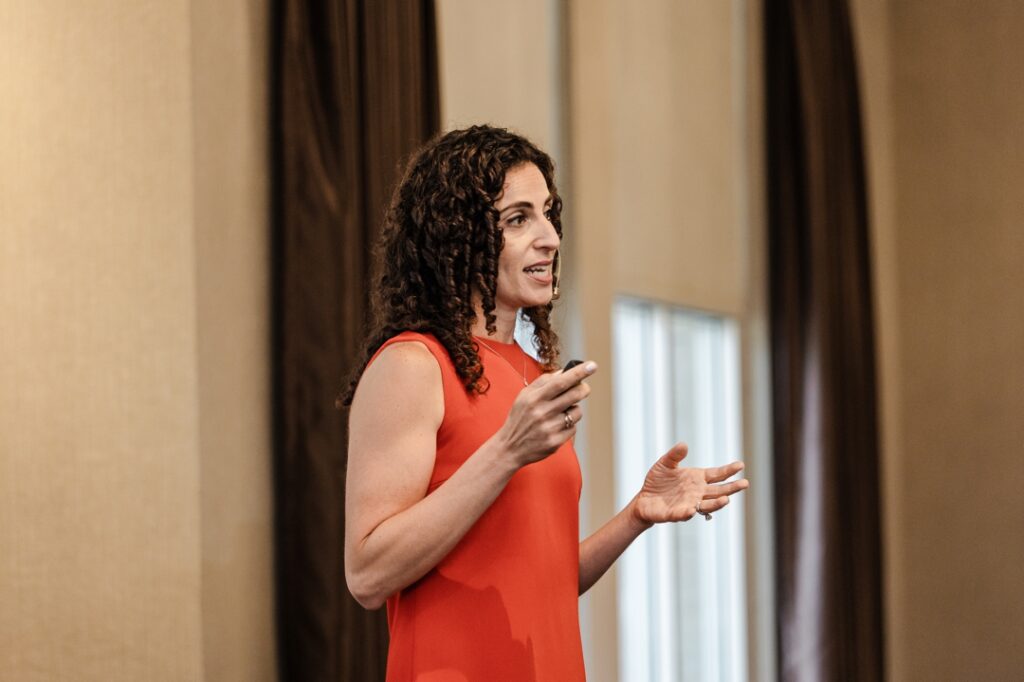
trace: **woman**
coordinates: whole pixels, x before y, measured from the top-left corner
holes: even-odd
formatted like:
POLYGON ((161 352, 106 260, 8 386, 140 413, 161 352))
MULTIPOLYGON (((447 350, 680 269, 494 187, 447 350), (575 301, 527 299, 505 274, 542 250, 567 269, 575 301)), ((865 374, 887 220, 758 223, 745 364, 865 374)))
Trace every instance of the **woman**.
POLYGON ((743 469, 739 462, 712 469, 679 468, 687 447, 677 444, 652 467, 642 489, 627 507, 581 544, 578 539, 578 506, 582 480, 572 441, 590 388, 582 381, 598 369, 593 361, 557 372, 559 341, 549 322, 556 282, 561 207, 550 158, 524 138, 502 129, 478 126, 448 133, 425 146, 410 163, 386 217, 378 254, 383 273, 374 296, 375 322, 367 343, 365 359, 341 401, 351 405, 346 504, 345 564, 348 587, 363 607, 376 608, 387 602, 390 636, 388 680, 584 680, 577 600, 640 533, 655 523, 686 520, 721 509, 747 481, 722 482, 743 469), (532 321, 540 363, 525 354, 512 339, 517 314, 532 321))

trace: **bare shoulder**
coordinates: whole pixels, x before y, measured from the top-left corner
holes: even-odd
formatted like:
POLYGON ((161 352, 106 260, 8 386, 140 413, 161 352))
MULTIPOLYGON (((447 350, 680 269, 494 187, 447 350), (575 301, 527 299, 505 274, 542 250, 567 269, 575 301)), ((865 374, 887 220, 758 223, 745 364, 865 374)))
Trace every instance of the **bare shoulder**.
POLYGON ((353 419, 358 412, 374 414, 387 421, 387 414, 397 417, 413 418, 420 422, 425 421, 438 427, 443 419, 444 405, 441 371, 437 360, 423 342, 405 341, 392 344, 385 348, 365 370, 354 395, 352 407, 353 419))

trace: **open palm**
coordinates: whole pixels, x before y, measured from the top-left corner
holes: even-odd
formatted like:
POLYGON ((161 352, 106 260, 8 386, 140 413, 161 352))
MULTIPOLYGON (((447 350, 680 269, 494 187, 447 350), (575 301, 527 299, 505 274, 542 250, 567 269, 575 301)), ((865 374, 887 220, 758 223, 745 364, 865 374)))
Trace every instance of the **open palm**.
POLYGON ((728 504, 730 496, 749 487, 749 483, 746 479, 724 482, 745 468, 739 460, 719 467, 701 468, 680 467, 679 463, 684 459, 688 451, 687 444, 679 443, 674 446, 654 464, 647 474, 644 484, 635 501, 634 512, 639 521, 650 524, 667 522, 686 521, 696 515, 698 502, 702 513, 714 512, 728 504))

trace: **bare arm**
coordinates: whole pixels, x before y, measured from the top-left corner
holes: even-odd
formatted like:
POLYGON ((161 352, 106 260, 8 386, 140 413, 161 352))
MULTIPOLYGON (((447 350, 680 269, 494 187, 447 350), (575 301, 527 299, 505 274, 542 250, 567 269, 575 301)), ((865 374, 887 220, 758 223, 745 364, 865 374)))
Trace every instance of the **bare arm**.
POLYGON ((653 465, 646 477, 642 489, 624 509, 580 544, 579 594, 583 594, 601 577, 636 537, 656 523, 686 521, 695 516, 698 502, 703 513, 717 511, 729 503, 729 496, 750 487, 745 479, 722 483, 743 469, 742 462, 733 462, 724 466, 708 468, 683 468, 678 466, 687 453, 687 446, 681 443, 674 446, 653 465))
POLYGON ((443 393, 440 370, 430 351, 418 342, 391 345, 367 368, 355 395, 350 416, 350 438, 346 490, 346 526, 345 549, 346 581, 355 598, 366 608, 378 608, 390 596, 422 577, 447 555, 486 510, 520 467, 548 456, 576 432, 565 428, 562 412, 585 397, 584 388, 564 389, 587 374, 578 367, 568 374, 543 376, 521 392, 504 426, 478 449, 450 478, 430 495, 426 494, 436 455, 436 434, 443 418, 443 393))
POLYGON ((652 524, 639 521, 633 510, 635 499, 600 528, 579 544, 579 594, 582 594, 592 587, 629 545, 652 524))

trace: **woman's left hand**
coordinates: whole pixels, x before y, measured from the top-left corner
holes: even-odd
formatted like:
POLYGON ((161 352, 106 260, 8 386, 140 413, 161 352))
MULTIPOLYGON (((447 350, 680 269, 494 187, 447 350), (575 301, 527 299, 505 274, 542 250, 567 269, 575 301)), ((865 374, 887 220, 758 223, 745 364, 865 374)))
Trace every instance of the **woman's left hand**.
POLYGON ((743 479, 722 483, 744 469, 744 463, 737 461, 720 467, 702 468, 684 468, 678 466, 688 452, 687 444, 679 443, 674 446, 654 464, 647 474, 643 487, 633 501, 633 513, 638 521, 647 525, 665 522, 686 521, 696 515, 698 502, 702 514, 716 511, 728 504, 730 496, 749 487, 749 482, 743 479))

